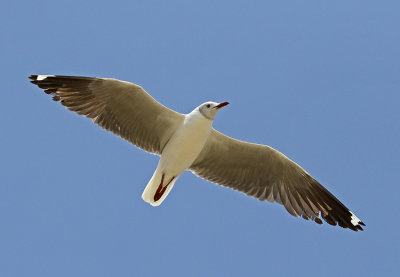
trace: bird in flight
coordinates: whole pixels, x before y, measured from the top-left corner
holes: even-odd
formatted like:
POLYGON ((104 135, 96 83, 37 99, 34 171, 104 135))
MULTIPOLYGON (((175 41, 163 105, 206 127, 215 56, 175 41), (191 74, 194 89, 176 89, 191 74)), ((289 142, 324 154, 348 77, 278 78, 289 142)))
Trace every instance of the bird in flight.
POLYGON ((364 223, 332 194, 297 164, 278 151, 268 146, 236 140, 219 132, 212 127, 214 118, 221 108, 230 103, 226 102, 219 103, 211 102, 203 103, 187 114, 178 113, 162 105, 154 99, 141 87, 132 83, 115 79, 102 78, 46 75, 30 75, 31 82, 53 96, 53 100, 58 101, 68 109, 91 119, 97 125, 125 139, 134 145, 146 151, 161 156, 158 165, 142 195, 143 200, 154 206, 160 205, 169 193, 180 175, 187 170, 204 179, 236 190, 263 201, 276 202, 283 205, 291 215, 314 221, 320 225, 324 219, 328 224, 336 225, 356 231, 363 230, 364 223))

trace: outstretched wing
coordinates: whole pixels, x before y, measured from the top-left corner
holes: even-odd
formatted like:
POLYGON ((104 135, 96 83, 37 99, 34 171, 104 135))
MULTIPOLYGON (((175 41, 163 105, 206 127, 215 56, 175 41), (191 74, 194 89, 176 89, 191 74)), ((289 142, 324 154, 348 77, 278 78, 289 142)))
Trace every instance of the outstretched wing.
POLYGON ((163 106, 154 99, 144 90, 140 86, 127 82, 114 79, 83 77, 63 76, 41 75, 31 75, 32 83, 45 90, 46 93, 53 95, 53 100, 59 101, 70 110, 90 118, 95 123, 102 127, 127 140, 133 144, 151 153, 160 154, 169 139, 183 120, 184 116, 163 106))
POLYGON ((235 189, 260 200, 275 201, 285 206, 288 212, 294 216, 313 220, 317 223, 322 224, 321 217, 329 224, 336 225, 356 231, 363 230, 361 225, 366 225, 361 221, 334 196, 297 164, 278 151, 268 146, 244 142, 229 137, 213 129, 204 148, 192 165, 190 170, 197 175, 212 182, 235 189))

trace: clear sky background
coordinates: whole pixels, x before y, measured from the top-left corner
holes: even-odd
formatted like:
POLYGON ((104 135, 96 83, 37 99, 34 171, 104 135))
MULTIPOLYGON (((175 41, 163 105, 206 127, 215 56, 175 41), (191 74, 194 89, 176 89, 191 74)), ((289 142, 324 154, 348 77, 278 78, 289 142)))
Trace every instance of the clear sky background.
POLYGON ((0 8, 1 99, 0 104, 0 276, 59 277, 70 276, 395 276, 400 262, 399 174, 400 108, 400 1, 126 1, 39 1, 3 1, 0 8), (262 202, 198 178, 188 172, 182 175, 164 203, 156 209, 141 200, 141 194, 157 165, 158 157, 142 151, 54 102, 26 78, 31 74, 52 74, 112 77, 137 83, 164 105, 183 113, 208 100, 231 102, 218 115, 214 123, 215 128, 235 138, 270 145, 296 161, 333 193, 367 224, 364 232, 354 232, 326 224, 320 225, 293 217, 280 205, 262 202))

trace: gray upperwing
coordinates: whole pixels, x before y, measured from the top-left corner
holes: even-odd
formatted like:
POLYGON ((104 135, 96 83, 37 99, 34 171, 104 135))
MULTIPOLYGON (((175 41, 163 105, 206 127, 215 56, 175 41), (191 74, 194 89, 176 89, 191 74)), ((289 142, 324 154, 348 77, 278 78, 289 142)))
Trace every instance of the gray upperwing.
POLYGON ((160 154, 169 139, 184 119, 184 115, 167 108, 159 103, 154 99, 143 89, 139 86, 131 83, 114 79, 83 77, 63 76, 41 75, 33 75, 28 78, 33 79, 32 83, 45 90, 46 93, 53 95, 53 100, 59 101, 70 110, 92 119, 92 121, 102 127, 127 140, 133 144, 151 153, 160 154))
POLYGON ((260 200, 275 201, 285 206, 288 212, 296 217, 301 216, 305 219, 311 219, 318 223, 322 223, 320 216, 328 223, 332 225, 338 224, 342 227, 354 230, 362 230, 361 225, 365 225, 334 196, 314 179, 303 169, 280 152, 268 146, 245 142, 231 138, 213 129, 204 148, 190 168, 193 173, 212 182, 235 189, 260 200))

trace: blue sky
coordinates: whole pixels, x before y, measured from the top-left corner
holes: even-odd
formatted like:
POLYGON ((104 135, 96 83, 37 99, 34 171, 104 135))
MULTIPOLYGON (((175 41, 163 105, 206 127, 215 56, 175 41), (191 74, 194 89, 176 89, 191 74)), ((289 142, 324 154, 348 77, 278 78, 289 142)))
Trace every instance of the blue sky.
POLYGON ((400 259, 399 180, 400 32, 399 1, 88 1, 38 1, 5 1, 0 7, 1 37, 0 52, 2 85, 0 155, 0 276, 256 276, 395 276, 400 259), (137 83, 164 105, 183 113, 208 100, 231 102, 214 121, 215 128, 235 138, 269 145, 281 151, 301 165, 360 217, 367 225, 364 232, 354 232, 325 224, 320 225, 290 216, 280 205, 261 202, 198 178, 188 172, 182 175, 164 203, 156 209, 141 200, 141 194, 157 165, 158 157, 148 154, 63 108, 27 81, 30 74, 52 74, 112 77, 137 83))

